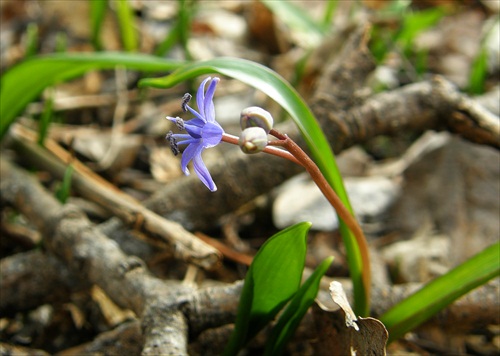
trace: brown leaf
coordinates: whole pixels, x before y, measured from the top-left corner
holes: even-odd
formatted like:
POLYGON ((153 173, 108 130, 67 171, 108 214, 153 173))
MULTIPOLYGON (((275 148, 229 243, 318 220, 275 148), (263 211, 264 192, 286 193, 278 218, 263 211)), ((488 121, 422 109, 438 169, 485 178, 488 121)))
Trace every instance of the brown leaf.
POLYGON ((378 320, 370 317, 366 318, 356 317, 348 301, 342 286, 339 282, 332 282, 330 285, 330 292, 333 300, 342 310, 333 312, 323 305, 320 308, 316 307, 313 310, 317 329, 320 333, 320 337, 315 345, 317 355, 386 355, 385 347, 388 337, 388 333, 384 325, 378 320))

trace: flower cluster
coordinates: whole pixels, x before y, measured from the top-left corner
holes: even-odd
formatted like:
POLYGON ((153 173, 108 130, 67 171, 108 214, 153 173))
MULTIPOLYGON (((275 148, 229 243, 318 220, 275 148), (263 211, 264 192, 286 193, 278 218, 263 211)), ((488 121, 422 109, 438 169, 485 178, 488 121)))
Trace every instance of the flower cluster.
POLYGON ((215 119, 215 112, 213 98, 217 83, 219 82, 219 78, 212 78, 208 77, 200 85, 196 95, 196 99, 198 111, 195 110, 188 105, 191 98, 191 94, 185 94, 183 98, 182 107, 183 111, 188 111, 195 115, 193 119, 186 121, 178 117, 171 117, 167 116, 167 119, 175 123, 181 131, 186 131, 186 134, 174 134, 170 131, 165 137, 169 142, 174 155, 180 152, 178 145, 187 145, 182 155, 181 162, 181 168, 186 175, 190 175, 187 166, 190 161, 193 161, 193 166, 196 173, 202 182, 212 191, 216 191, 217 188, 212 178, 201 157, 202 152, 206 149, 217 145, 221 141, 224 131, 220 125, 215 119), (210 83, 206 92, 205 87, 210 80, 210 83))

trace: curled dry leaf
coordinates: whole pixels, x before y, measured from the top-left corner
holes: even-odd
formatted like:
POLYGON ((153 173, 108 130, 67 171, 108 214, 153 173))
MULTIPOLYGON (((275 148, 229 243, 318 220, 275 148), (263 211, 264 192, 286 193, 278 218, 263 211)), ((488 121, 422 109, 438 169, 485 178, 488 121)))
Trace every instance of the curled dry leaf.
POLYGON ((339 313, 337 308, 332 308, 321 303, 317 303, 318 307, 313 308, 317 330, 321 335, 316 346, 316 354, 321 355, 386 355, 385 347, 388 339, 388 333, 384 325, 378 319, 367 317, 369 318, 356 317, 349 303, 342 285, 335 281, 330 284, 330 293, 333 300, 340 308, 343 311, 339 313))
POLYGON ((330 294, 334 302, 343 310, 345 314, 345 318, 346 326, 354 328, 357 331, 359 331, 359 328, 356 322, 358 320, 347 299, 347 297, 341 283, 336 281, 332 281, 329 286, 330 294))

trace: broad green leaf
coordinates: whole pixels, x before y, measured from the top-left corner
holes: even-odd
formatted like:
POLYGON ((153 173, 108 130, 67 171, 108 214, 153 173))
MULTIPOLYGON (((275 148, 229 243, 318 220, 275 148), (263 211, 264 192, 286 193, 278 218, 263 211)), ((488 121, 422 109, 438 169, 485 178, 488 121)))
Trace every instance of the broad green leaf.
POLYGON ((90 0, 90 17, 91 37, 91 41, 93 45, 96 50, 102 50, 101 36, 101 32, 103 21, 105 17, 107 5, 107 0, 90 0))
POLYGON ((224 353, 226 355, 234 355, 268 323, 294 294, 299 287, 305 262, 307 232, 312 224, 304 222, 292 226, 276 234, 264 243, 254 258, 246 276, 240 300, 234 331, 224 353))
MULTIPOLYGON (((181 67, 168 76, 160 78, 147 78, 140 81, 138 86, 149 86, 161 88, 167 88, 187 80, 206 74, 217 73, 236 79, 262 91, 278 103, 291 117, 298 126, 316 163, 329 183, 347 208, 352 211, 334 156, 326 139, 314 116, 307 105, 294 88, 278 74, 270 69, 260 64, 239 58, 222 57, 214 59, 187 64, 181 67)), ((369 296, 362 280, 363 270, 361 255, 355 238, 341 219, 340 227, 346 248, 350 272, 353 283, 356 314, 362 316, 369 314, 369 296)))
POLYGON ((137 35, 135 27, 133 15, 133 11, 130 4, 128 0, 115 0, 120 31, 123 44, 125 50, 131 52, 136 51, 138 47, 138 42, 137 35))
POLYGON ((322 262, 309 277, 300 288, 294 296, 274 327, 267 341, 264 355, 278 355, 282 353, 287 342, 290 340, 303 317, 316 298, 319 288, 321 279, 324 275, 333 261, 333 257, 329 257, 322 262))
POLYGON ((38 97, 45 88, 74 78, 82 75, 89 70, 102 69, 111 69, 119 65, 125 66, 126 68, 141 71, 150 71, 161 72, 170 71, 180 66, 183 62, 162 59, 151 55, 121 53, 117 52, 107 52, 103 53, 92 53, 80 54, 62 53, 36 57, 21 63, 7 71, 0 79, 0 139, 4 135, 10 125, 27 105, 38 97))
POLYGON ((434 280, 423 287, 412 295, 395 306, 381 316, 380 319, 384 324, 389 332, 390 337, 389 342, 393 341, 401 337, 407 332, 413 329, 460 297, 491 279, 500 275, 500 243, 499 241, 450 271, 434 280))

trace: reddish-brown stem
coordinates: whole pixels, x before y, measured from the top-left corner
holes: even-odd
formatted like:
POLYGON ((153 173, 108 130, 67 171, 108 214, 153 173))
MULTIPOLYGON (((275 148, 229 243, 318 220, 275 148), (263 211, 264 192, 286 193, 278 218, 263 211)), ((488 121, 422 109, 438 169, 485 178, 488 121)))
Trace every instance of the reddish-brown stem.
MULTIPOLYGON (((268 145, 262 152, 285 158, 304 167, 324 195, 336 211, 339 216, 345 223, 352 232, 356 239, 357 244, 359 247, 363 268, 363 273, 362 278, 366 293, 369 295, 371 284, 370 280, 371 278, 370 265, 367 242, 363 232, 357 221, 346 207, 327 181, 314 161, 291 139, 286 135, 279 132, 273 129, 269 133, 279 140, 273 141, 269 141, 268 145), (275 147, 276 146, 283 147, 285 150, 275 147)), ((236 145, 238 145, 239 137, 224 133, 222 139, 222 141, 236 145)))
POLYGON ((327 181, 314 161, 291 139, 286 135, 279 132, 274 129, 269 133, 279 139, 275 142, 284 148, 294 156, 307 171, 318 187, 336 211, 339 216, 351 230, 355 237, 358 244, 363 265, 364 272, 362 277, 366 292, 369 296, 371 284, 370 280, 371 278, 369 255, 367 242, 363 232, 357 221, 346 207, 327 181))
MULTIPOLYGON (((282 149, 274 147, 272 145, 264 148, 263 152, 280 157, 287 159, 297 164, 302 165, 302 163, 290 153, 282 149)), ((222 141, 228 143, 236 145, 239 145, 238 141, 239 139, 238 137, 230 134, 224 133, 222 137, 222 141)), ((272 140, 270 144, 273 142, 272 140)))

